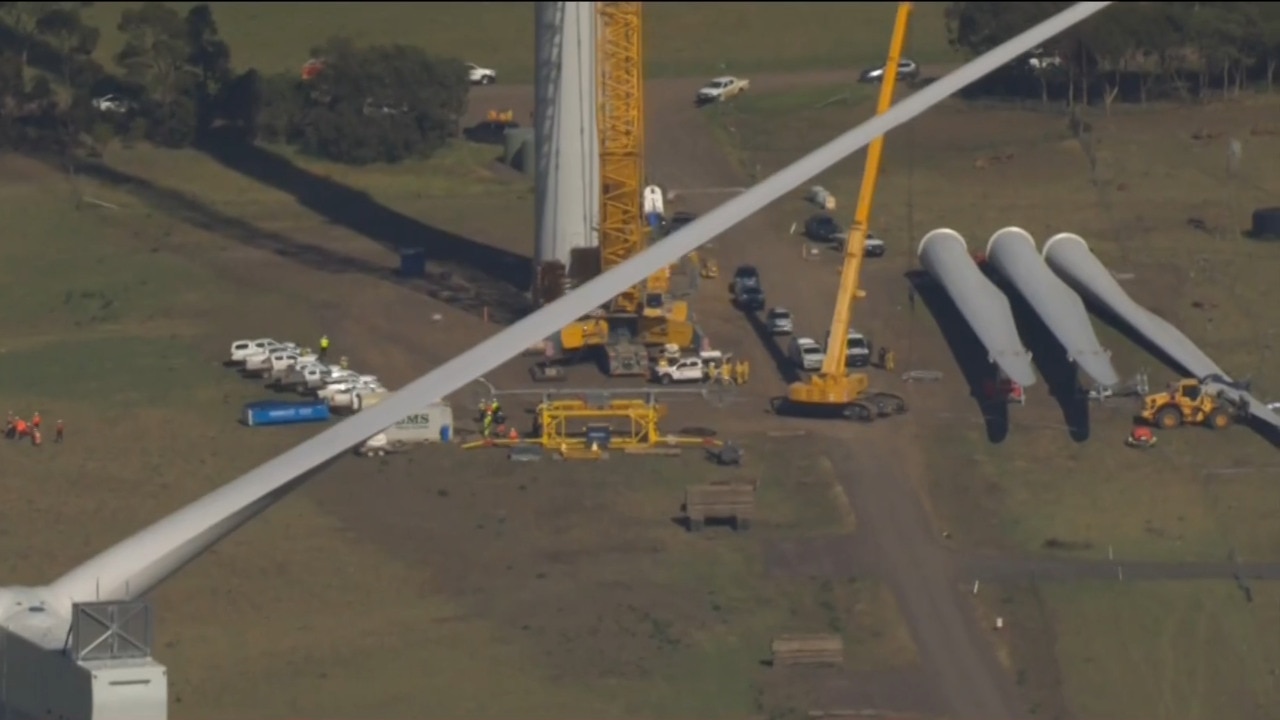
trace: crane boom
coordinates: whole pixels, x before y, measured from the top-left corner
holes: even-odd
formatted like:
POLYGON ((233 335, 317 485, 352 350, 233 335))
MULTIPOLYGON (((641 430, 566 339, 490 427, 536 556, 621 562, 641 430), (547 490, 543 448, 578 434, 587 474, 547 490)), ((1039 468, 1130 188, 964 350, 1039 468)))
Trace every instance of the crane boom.
MULTIPOLYGON (((855 302, 866 295, 860 286, 862 262, 883 152, 884 137, 872 141, 868 147, 856 210, 848 235, 836 301, 828 337, 827 350, 821 370, 807 381, 791 384, 787 398, 794 403, 811 407, 847 409, 861 400, 867 391, 868 379, 864 373, 847 374, 847 339, 852 321, 855 302)), ((887 58, 883 71, 876 109, 876 115, 887 113, 892 104, 897 82, 897 69, 906 39, 914 2, 901 2, 898 7, 887 58)))
MULTIPOLYGON (((598 108, 602 194, 600 238, 602 272, 623 263, 646 247, 647 232, 643 219, 642 190, 644 179, 644 110, 642 32, 642 2, 599 2, 599 57, 598 108)), ((632 288, 617 297, 610 308, 617 313, 637 314, 653 301, 644 296, 664 296, 669 282, 665 271, 650 277, 644 288, 632 288)))
MULTIPOLYGON (((837 298, 828 337, 828 350, 821 373, 833 376, 844 376, 846 369, 847 354, 844 350, 853 317, 854 303, 864 294, 860 288, 860 278, 866 238, 878 180, 885 138, 881 135, 871 142, 868 147, 854 219, 849 231, 837 298)), ((887 112, 892 104, 896 87, 897 69, 905 42, 913 3, 903 1, 899 5, 876 107, 877 116, 887 112)))

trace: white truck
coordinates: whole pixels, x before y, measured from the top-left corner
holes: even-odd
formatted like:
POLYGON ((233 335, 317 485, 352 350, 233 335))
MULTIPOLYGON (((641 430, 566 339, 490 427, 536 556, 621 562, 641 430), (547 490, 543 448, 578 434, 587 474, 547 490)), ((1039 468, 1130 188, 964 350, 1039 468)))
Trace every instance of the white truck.
POLYGON ((653 368, 653 379, 660 384, 704 382, 710 379, 712 366, 721 367, 729 360, 720 350, 702 351, 696 356, 681 357, 668 354, 660 358, 653 368))
POLYGON ((430 405, 422 412, 407 417, 369 439, 356 448, 356 454, 364 457, 373 456, 381 456, 406 450, 416 445, 435 442, 452 442, 454 425, 451 406, 443 402, 437 402, 430 405))
POLYGON ((375 375, 358 375, 351 371, 346 370, 344 374, 333 374, 326 385, 317 389, 315 393, 318 398, 327 401, 333 396, 340 393, 347 393, 361 388, 376 389, 383 387, 375 375))
POLYGON ((266 372, 266 376, 272 383, 290 374, 298 365, 318 363, 318 358, 317 354, 291 351, 284 351, 271 354, 269 358, 269 366, 266 372))
POLYGON ((350 390, 333 393, 326 398, 327 403, 332 410, 342 410, 352 413, 356 413, 366 408, 374 406, 392 394, 385 387, 369 385, 354 387, 350 390))
POLYGON ((497 78, 497 74, 496 70, 480 66, 474 63, 466 63, 468 74, 469 82, 474 85, 489 85, 495 83, 497 78))
POLYGON ((260 338, 258 339, 245 339, 234 341, 230 347, 228 364, 243 364, 247 358, 288 344, 269 338, 260 338))
POLYGON ((330 384, 336 373, 345 372, 340 366, 325 364, 313 361, 296 365, 287 373, 277 378, 275 384, 281 390, 290 389, 300 392, 305 392, 318 389, 330 384))
POLYGON ((291 367, 300 358, 306 358, 313 361, 317 358, 296 347, 280 347, 268 352, 253 355, 246 359, 243 374, 250 377, 269 377, 276 368, 284 368, 291 367))
POLYGON ((748 90, 750 86, 750 80, 729 76, 722 76, 713 79, 699 89, 696 98, 697 104, 702 105, 726 101, 748 90))

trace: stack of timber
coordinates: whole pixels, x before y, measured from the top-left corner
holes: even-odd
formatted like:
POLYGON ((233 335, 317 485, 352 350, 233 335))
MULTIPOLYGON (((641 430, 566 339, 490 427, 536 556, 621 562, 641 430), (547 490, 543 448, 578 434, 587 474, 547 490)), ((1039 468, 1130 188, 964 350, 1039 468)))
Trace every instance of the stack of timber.
POLYGON ((776 638, 772 643, 771 649, 773 666, 777 667, 801 665, 843 665, 844 642, 842 636, 831 634, 813 634, 811 635, 787 635, 776 638))
POLYGON ((736 531, 748 530, 755 513, 756 482, 726 482, 722 481, 686 487, 684 509, 690 531, 695 532, 701 530, 708 518, 730 522, 736 531))

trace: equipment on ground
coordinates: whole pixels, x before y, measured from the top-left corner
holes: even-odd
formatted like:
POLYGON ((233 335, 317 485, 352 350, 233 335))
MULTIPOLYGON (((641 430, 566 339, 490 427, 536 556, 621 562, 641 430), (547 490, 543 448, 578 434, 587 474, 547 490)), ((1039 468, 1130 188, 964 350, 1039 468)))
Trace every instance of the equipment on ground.
MULTIPOLYGON (((868 421, 876 417, 906 412, 906 401, 894 394, 868 392, 869 380, 865 373, 848 374, 846 352, 829 352, 825 355, 821 369, 806 381, 794 383, 789 387, 786 402, 778 409, 784 412, 833 414, 847 418, 868 421)), ((855 300, 866 296, 859 286, 862 262, 884 143, 883 135, 875 139, 868 147, 861 187, 853 224, 849 229, 836 304, 826 346, 832 350, 846 344, 850 330, 855 300)), ((906 39, 913 3, 901 2, 898 8, 885 67, 897 67, 906 39)), ((898 77, 893 73, 886 73, 881 84, 876 114, 884 114, 890 109, 898 77)))
POLYGON ((356 454, 363 457, 374 456, 382 456, 407 450, 417 445, 436 442, 447 443, 453 441, 453 414, 451 406, 442 402, 430 405, 422 412, 408 416, 394 425, 373 436, 356 448, 356 454))
POLYGON ((1170 385, 1166 391, 1145 396, 1139 417, 1144 423, 1163 429, 1174 429, 1183 425, 1199 425, 1215 429, 1226 429, 1245 413, 1245 409, 1230 400, 1215 393, 1196 379, 1182 379, 1170 385))
POLYGON ((1149 427, 1139 425, 1134 427, 1129 435, 1125 438, 1125 444, 1130 447, 1138 449, 1146 449, 1155 446, 1157 442, 1157 438, 1149 427))
POLYGON ((540 362, 530 367, 530 373, 531 379, 535 382, 554 382, 566 380, 568 376, 567 369, 562 365, 554 364, 546 362, 540 362))
POLYGON ((270 426, 328 421, 331 417, 329 406, 325 402, 309 401, 297 402, 259 401, 244 405, 242 420, 245 425, 251 427, 270 426))

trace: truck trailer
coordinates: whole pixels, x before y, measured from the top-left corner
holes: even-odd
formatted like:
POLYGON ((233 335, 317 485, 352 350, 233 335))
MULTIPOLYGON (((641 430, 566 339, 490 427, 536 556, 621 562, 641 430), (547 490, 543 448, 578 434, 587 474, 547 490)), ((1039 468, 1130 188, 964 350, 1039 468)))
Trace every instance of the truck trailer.
POLYGON ((361 456, 381 456, 391 453, 401 452, 421 444, 437 442, 447 443, 453 441, 454 431, 452 407, 442 401, 428 406, 423 412, 411 415, 367 440, 356 449, 356 453, 361 456))

